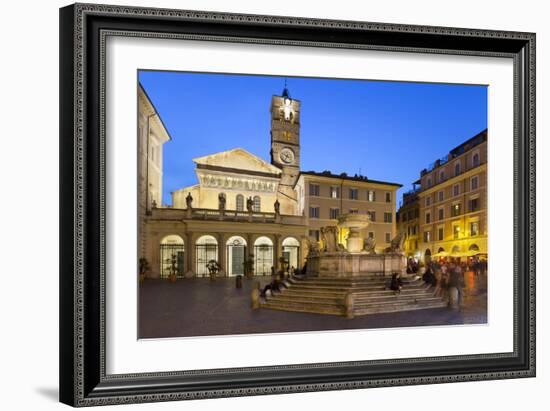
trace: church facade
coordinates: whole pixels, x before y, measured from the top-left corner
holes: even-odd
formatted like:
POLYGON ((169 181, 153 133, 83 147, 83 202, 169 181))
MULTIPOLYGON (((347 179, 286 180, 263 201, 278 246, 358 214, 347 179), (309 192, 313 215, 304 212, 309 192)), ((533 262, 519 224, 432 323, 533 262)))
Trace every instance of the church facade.
MULTIPOLYGON (((400 184, 369 180, 363 177, 300 171, 300 139, 301 101, 291 98, 286 87, 280 96, 272 96, 270 108, 271 124, 270 163, 240 147, 194 159, 197 184, 172 191, 172 206, 161 206, 160 201, 151 201, 153 193, 142 197, 148 197, 147 204, 140 208, 140 257, 146 258, 150 264, 149 277, 166 278, 174 270, 178 278, 208 276, 207 262, 214 260, 218 262, 220 269, 218 276, 230 276, 244 274, 246 260, 251 265, 254 275, 269 275, 273 267, 276 271, 284 260, 288 267, 301 268, 305 262, 309 244, 313 241, 322 241, 318 234, 320 226, 336 224, 339 213, 377 211, 381 219, 370 226, 368 236, 376 236, 380 248, 385 247, 395 233, 395 195, 400 184), (320 183, 322 187, 341 187, 340 198, 335 199, 329 191, 315 189, 320 183), (347 206, 352 202, 355 207, 341 208, 336 214, 333 200, 347 206), (315 213, 311 212, 311 204, 319 204, 315 213), (379 202, 375 200, 372 193, 378 193, 379 202)), ((142 132, 140 136, 146 143, 148 138, 159 138, 142 132)), ((140 92, 146 101, 146 94, 140 87, 140 92)), ((162 144, 170 140, 165 137, 160 145, 162 152, 162 144)), ((140 113, 140 118, 146 118, 146 114, 140 113)))

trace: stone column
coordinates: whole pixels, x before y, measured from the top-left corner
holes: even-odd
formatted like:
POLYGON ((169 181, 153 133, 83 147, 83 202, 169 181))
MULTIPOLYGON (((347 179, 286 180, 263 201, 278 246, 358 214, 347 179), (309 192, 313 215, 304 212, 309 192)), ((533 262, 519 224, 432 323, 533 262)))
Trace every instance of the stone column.
POLYGON ((274 241, 273 256, 274 260, 275 260, 273 265, 275 268, 276 273, 279 269, 282 269, 279 262, 279 258, 282 257, 282 252, 281 235, 275 233, 274 237, 274 241))
POLYGON ((226 252, 227 248, 225 242, 225 236, 221 233, 216 234, 216 236, 218 243, 218 262, 221 267, 219 273, 218 271, 218 276, 226 276, 226 252))
POLYGON ((184 235, 185 241, 186 265, 186 269, 185 278, 189 278, 196 276, 194 263, 195 251, 195 246, 193 242, 193 232, 188 232, 184 235))
POLYGON ((146 257, 150 264, 150 274, 149 274, 151 278, 160 278, 160 236, 156 233, 149 233, 147 240, 146 253, 146 257))

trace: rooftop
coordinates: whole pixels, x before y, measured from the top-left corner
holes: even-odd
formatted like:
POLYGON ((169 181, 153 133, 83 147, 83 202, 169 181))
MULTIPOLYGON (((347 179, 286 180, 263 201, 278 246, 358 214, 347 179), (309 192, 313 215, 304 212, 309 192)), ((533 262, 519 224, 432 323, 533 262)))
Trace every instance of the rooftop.
POLYGON ((463 154, 471 149, 487 140, 487 128, 454 148, 450 150, 448 154, 438 159, 420 172, 422 176, 445 164, 451 160, 463 154))
POLYGON ((402 187, 402 184, 391 182, 370 179, 365 176, 356 174, 351 176, 346 173, 334 174, 330 171, 326 170, 322 172, 308 171, 301 171, 300 175, 309 175, 336 179, 350 181, 378 184, 390 185, 398 187, 402 187))

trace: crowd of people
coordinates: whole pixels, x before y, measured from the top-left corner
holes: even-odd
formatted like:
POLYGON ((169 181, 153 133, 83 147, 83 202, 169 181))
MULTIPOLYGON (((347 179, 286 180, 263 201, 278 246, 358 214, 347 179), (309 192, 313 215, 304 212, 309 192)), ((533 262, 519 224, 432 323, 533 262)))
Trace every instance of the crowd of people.
POLYGON ((487 272, 487 261, 474 258, 469 258, 464 261, 459 258, 445 258, 435 261, 431 261, 426 264, 425 270, 422 276, 422 280, 427 284, 436 288, 436 295, 449 298, 449 290, 456 288, 458 295, 458 305, 461 306, 464 300, 464 293, 465 283, 464 274, 468 272, 473 272, 475 277, 484 276, 487 272))

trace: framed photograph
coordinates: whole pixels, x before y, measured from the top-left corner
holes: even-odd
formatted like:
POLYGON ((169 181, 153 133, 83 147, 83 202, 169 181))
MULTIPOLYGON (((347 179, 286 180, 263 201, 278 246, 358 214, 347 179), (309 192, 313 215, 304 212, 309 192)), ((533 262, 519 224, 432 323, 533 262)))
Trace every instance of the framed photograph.
POLYGON ((61 189, 60 348, 60 400, 68 405, 83 406, 530 377, 535 375, 535 34, 531 33, 82 4, 60 9, 60 185, 61 189))

